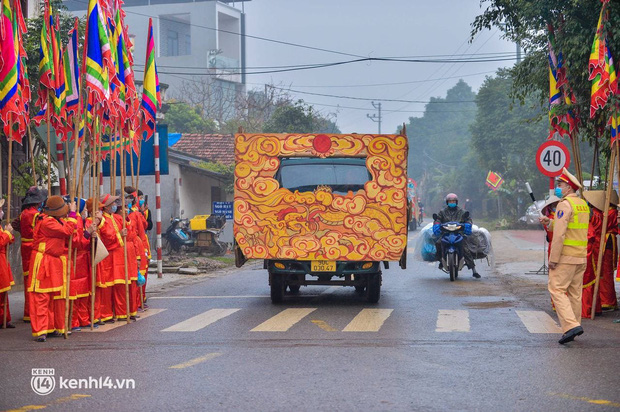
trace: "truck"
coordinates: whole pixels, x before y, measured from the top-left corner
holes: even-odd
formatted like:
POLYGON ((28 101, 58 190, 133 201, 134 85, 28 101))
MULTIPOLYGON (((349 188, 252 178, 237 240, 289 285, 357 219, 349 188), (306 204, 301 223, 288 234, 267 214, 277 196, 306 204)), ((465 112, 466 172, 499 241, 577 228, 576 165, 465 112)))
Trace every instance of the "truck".
POLYGON ((379 302, 382 279, 381 266, 389 269, 389 262, 397 261, 402 269, 406 268, 407 242, 409 217, 407 195, 407 157, 408 145, 406 135, 344 134, 240 134, 235 135, 234 229, 235 266, 240 267, 249 259, 261 259, 269 275, 270 295, 273 303, 283 302, 287 289, 292 294, 299 292, 301 286, 318 285, 352 286, 371 303, 379 302))

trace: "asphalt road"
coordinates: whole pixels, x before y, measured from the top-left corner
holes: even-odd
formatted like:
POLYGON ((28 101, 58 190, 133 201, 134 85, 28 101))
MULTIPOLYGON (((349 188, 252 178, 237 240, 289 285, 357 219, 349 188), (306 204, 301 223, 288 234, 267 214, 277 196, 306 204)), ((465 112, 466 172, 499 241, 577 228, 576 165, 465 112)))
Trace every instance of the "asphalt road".
MULTIPOLYGON (((282 305, 270 303, 266 272, 257 261, 221 276, 151 294, 149 310, 135 323, 101 327, 100 332, 76 332, 67 340, 55 337, 44 344, 32 341, 28 326, 18 321, 16 330, 0 330, 0 409, 63 411, 69 410, 110 411, 146 410, 279 411, 421 410, 425 411, 480 410, 525 411, 620 410, 620 393, 617 380, 620 367, 620 325, 612 322, 618 312, 584 323, 586 333, 568 346, 556 343, 560 336, 544 288, 521 277, 498 272, 479 264, 482 279, 473 279, 467 270, 454 283, 434 265, 410 260, 408 270, 402 270, 395 264, 384 272, 380 303, 370 305, 350 287, 302 287, 300 294, 288 296, 282 305), (30 383, 35 379, 41 392, 49 390, 49 373, 33 378, 33 368, 54 368, 54 389, 47 395, 36 394, 30 383)), ((22 317, 18 307, 13 308, 15 319, 22 317)), ((503 250, 504 255, 511 256, 512 250, 503 250)))

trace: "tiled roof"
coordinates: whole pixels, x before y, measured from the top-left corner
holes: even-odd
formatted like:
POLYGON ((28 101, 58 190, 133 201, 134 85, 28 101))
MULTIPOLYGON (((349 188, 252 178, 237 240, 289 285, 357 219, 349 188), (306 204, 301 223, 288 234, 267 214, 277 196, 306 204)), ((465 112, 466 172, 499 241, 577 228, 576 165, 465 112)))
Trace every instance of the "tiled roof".
POLYGON ((234 137, 232 134, 228 135, 216 134, 186 134, 184 133, 178 142, 174 144, 171 148, 178 151, 207 160, 214 162, 219 162, 225 164, 234 164, 235 160, 234 145, 234 137))

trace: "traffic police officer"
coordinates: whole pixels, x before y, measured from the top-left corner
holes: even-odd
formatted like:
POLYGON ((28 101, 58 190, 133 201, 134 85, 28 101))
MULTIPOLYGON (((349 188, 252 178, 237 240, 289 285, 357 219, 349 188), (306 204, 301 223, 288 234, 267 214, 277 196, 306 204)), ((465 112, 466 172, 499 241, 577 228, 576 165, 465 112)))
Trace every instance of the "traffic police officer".
MULTIPOLYGON (((589 209, 586 202, 576 195, 576 191, 582 187, 578 179, 564 168, 557 180, 555 194, 562 199, 557 205, 555 217, 552 224, 553 236, 550 248, 548 289, 555 306, 561 327, 564 333, 558 343, 563 344, 574 340, 576 336, 583 334, 583 329, 581 325, 581 305, 583 277, 586 266, 588 225, 589 221, 589 209)), ((549 225, 549 218, 544 216, 539 219, 545 225, 549 225)))

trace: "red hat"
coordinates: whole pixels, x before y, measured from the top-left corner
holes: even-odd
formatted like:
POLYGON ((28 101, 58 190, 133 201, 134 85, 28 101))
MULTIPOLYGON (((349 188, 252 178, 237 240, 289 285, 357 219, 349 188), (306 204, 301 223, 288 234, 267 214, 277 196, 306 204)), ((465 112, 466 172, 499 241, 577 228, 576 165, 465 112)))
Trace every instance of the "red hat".
POLYGON ((575 191, 583 187, 582 186, 582 185, 577 178, 573 175, 565 168, 563 168, 562 173, 558 178, 559 181, 562 181, 566 183, 574 189, 575 191))

